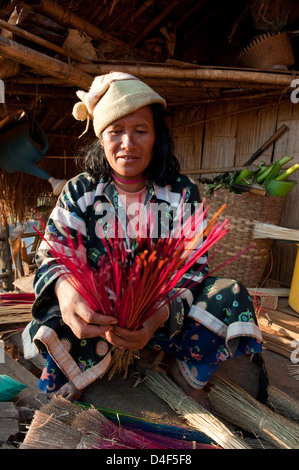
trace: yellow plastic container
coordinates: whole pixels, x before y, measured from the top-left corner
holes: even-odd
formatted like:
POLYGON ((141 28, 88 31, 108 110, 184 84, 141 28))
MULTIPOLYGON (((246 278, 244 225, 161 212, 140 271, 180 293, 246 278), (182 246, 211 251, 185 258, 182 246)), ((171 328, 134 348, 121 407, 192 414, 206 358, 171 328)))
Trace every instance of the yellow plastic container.
MULTIPOLYGON (((290 306, 297 312, 299 313, 299 251, 298 249, 297 253, 292 279, 289 297, 288 301, 290 306)), ((299 244, 296 245, 299 247, 299 244)))

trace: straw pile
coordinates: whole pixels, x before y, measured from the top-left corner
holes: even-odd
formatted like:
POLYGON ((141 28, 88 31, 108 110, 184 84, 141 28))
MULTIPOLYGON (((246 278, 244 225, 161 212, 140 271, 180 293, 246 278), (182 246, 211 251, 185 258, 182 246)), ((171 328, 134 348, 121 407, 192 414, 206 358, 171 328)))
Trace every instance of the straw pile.
POLYGON ((250 447, 241 439, 235 435, 219 420, 211 413, 197 403, 191 398, 186 395, 181 388, 176 385, 165 373, 161 373, 151 369, 147 373, 145 383, 149 389, 153 391, 156 395, 162 399, 188 423, 188 425, 199 430, 208 436, 224 449, 249 449, 250 447))
POLYGON ((273 411, 267 406, 262 404, 242 389, 226 380, 214 379, 211 381, 213 385, 209 393, 209 398, 212 408, 219 416, 244 430, 261 437, 272 444, 277 448, 286 449, 299 449, 299 425, 293 422, 273 411))

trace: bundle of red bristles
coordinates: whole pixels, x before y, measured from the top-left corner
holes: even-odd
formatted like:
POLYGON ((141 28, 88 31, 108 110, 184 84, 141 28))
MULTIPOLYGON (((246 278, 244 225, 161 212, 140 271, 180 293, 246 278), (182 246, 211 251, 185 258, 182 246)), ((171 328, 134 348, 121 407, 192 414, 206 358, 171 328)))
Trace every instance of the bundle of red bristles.
MULTIPOLYGON (((91 267, 87 260, 85 248, 80 233, 75 241, 69 235, 67 246, 60 244, 58 239, 51 237, 47 242, 50 247, 50 253, 62 267, 69 277, 69 281, 88 303, 93 310, 117 317, 119 326, 133 330, 140 328, 142 324, 162 306, 181 294, 193 284, 192 277, 198 274, 205 266, 198 264, 198 270, 179 289, 175 289, 178 283, 191 267, 213 247, 229 231, 227 218, 221 223, 217 222, 218 216, 226 206, 222 206, 205 227, 203 223, 205 219, 208 208, 204 208, 204 203, 200 203, 193 214, 185 222, 180 224, 164 238, 159 238, 155 241, 148 235, 131 239, 130 247, 124 238, 116 234, 113 238, 108 238, 104 232, 101 239, 106 251, 105 255, 100 256, 97 269, 91 267)), ((115 350, 114 372, 119 372, 123 367, 126 371, 134 356, 134 352, 115 350)), ((233 261, 234 257, 226 262, 233 261)))

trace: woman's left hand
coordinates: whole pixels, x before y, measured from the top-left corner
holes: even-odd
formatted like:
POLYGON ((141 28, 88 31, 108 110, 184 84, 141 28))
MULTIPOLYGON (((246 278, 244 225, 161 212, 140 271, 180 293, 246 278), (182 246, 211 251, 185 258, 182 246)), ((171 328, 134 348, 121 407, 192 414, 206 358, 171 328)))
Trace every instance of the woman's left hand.
POLYGON ((139 350, 144 348, 151 338, 156 330, 168 319, 169 315, 169 305, 167 304, 162 307, 146 321, 143 324, 138 330, 131 330, 119 327, 120 326, 115 325, 112 330, 105 333, 105 337, 109 343, 120 348, 127 349, 134 349, 139 350))

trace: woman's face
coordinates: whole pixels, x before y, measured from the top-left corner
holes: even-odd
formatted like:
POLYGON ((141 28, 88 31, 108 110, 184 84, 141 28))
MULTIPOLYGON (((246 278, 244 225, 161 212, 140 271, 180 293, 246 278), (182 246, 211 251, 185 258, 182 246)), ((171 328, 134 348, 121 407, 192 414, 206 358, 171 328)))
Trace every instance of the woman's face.
POLYGON ((125 177, 128 179, 134 179, 142 176, 149 164, 152 158, 155 139, 154 121, 152 111, 150 106, 145 106, 115 121, 106 128, 102 133, 101 142, 107 159, 115 175, 125 177))

